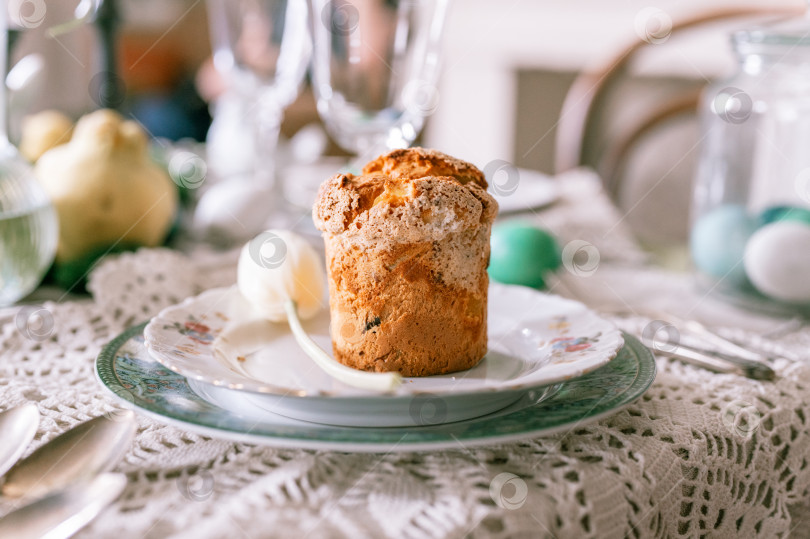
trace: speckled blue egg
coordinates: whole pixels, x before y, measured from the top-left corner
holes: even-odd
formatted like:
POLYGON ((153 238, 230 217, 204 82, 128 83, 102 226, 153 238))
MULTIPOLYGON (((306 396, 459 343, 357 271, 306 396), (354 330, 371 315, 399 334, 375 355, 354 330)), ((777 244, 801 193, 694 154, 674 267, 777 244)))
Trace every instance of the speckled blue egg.
POLYGON ((749 215, 744 206, 733 204, 725 204, 714 209, 700 217, 693 226, 690 239, 690 250, 694 264, 701 271, 715 278, 723 278, 732 284, 741 284, 747 282, 743 262, 743 257, 747 241, 757 228, 757 220, 749 215))
POLYGON ((767 208, 759 216, 760 225, 765 225, 779 221, 795 221, 804 223, 810 226, 810 209, 802 207, 785 205, 780 205, 767 208))
POLYGON ((559 267, 561 263, 559 244, 549 232, 533 226, 518 222, 509 222, 495 225, 492 230, 490 263, 488 270, 490 277, 497 282, 522 285, 535 288, 545 288, 545 276, 559 267))

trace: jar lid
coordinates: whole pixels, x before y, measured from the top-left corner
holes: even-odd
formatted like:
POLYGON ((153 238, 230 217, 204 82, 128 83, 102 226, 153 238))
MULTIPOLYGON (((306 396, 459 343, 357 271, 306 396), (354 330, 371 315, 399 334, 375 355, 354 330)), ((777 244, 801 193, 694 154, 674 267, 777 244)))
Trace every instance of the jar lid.
POLYGON ((742 52, 747 52, 748 46, 754 49, 790 47, 810 47, 810 17, 794 17, 787 19, 783 19, 773 22, 734 32, 731 37, 735 47, 742 52))

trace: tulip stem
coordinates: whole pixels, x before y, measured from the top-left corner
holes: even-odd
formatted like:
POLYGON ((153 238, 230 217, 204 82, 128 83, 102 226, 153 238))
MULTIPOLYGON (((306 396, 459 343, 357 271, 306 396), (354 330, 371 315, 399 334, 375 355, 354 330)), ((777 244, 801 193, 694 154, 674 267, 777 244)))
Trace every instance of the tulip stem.
POLYGON ((323 370, 329 375, 347 385, 357 388, 380 392, 390 392, 396 389, 403 382, 400 374, 395 372, 381 373, 366 372, 348 367, 338 362, 330 356, 312 340, 303 328, 299 319, 296 305, 293 300, 287 300, 284 305, 290 327, 297 342, 308 356, 323 370))

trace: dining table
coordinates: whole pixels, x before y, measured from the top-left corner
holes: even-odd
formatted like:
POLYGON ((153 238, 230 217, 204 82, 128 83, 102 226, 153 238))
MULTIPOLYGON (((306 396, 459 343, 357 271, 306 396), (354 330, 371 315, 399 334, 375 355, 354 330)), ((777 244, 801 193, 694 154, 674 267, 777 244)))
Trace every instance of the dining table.
MULTIPOLYGON (((76 537, 520 537, 810 537, 810 327, 800 319, 742 309, 699 287, 691 273, 656 266, 634 239, 624 216, 607 196, 596 173, 581 168, 553 178, 557 198, 550 204, 500 216, 499 221, 518 220, 550 230, 561 246, 583 247, 588 266, 570 260, 548 279, 546 293, 579 301, 629 334, 641 338, 652 323, 670 316, 698 321, 724 337, 767 354, 776 379, 756 380, 732 373, 717 373, 667 357, 655 350, 655 379, 639 398, 596 417, 586 413, 563 429, 531 433, 515 439, 470 444, 461 434, 442 447, 404 450, 395 443, 367 453, 338 446, 287 443, 221 436, 216 429, 200 430, 136 408, 138 428, 132 447, 114 469, 127 477, 123 494, 76 537)), ((200 244, 177 249, 151 248, 108 256, 88 275, 88 295, 73 294, 32 303, 31 298, 0 313, 0 410, 35 402, 42 417, 31 451, 82 421, 117 411, 127 405, 99 381, 96 360, 116 337, 149 320, 165 308, 216 287, 235 283, 238 249, 219 250, 200 244)), ((0 517, 18 507, 19 501, 0 498, 0 517)), ((542 401, 533 413, 544 414, 542 401)))

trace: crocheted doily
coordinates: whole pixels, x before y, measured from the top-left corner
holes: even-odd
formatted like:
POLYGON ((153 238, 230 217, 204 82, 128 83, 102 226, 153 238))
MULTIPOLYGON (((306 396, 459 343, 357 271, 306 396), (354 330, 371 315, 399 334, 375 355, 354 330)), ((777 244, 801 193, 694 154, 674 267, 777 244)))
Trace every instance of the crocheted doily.
MULTIPOLYGON (((599 422, 574 428, 564 434, 481 448, 375 455, 272 448, 212 439, 139 417, 139 431, 132 448, 116 469, 129 477, 123 496, 78 535, 84 537, 271 537, 298 534, 315 537, 489 537, 544 536, 571 537, 753 537, 807 533, 810 444, 810 367, 801 360, 810 343, 810 330, 801 327, 774 340, 755 332, 736 329, 735 337, 792 359, 776 359, 777 382, 758 382, 732 375, 721 375, 658 358, 659 375, 650 390, 634 404, 599 422)), ((168 250, 143 250, 108 259, 93 274, 89 285, 95 300, 49 303, 26 310, 0 327, 0 409, 36 401, 43 417, 33 448, 84 420, 116 408, 93 377, 94 360, 103 345, 127 327, 147 319, 162 308, 205 289, 234 282, 236 253, 191 257, 168 250)), ((566 277, 569 287, 627 288, 642 296, 650 291, 679 305, 703 300, 684 286, 682 276, 604 265, 592 274, 566 277)), ((650 318, 622 315, 621 326, 640 334, 650 318)), ((0 516, 15 506, 7 500, 0 503, 0 516)))

